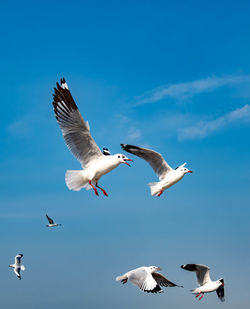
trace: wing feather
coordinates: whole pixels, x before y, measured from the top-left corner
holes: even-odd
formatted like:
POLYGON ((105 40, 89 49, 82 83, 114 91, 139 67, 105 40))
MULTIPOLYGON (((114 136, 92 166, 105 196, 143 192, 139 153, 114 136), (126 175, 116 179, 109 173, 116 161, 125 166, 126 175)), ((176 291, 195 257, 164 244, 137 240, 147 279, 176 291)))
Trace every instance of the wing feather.
POLYGON ((158 285, 166 287, 170 287, 179 286, 174 283, 170 281, 165 277, 161 274, 156 272, 155 271, 152 275, 155 280, 156 281, 158 285))
POLYGON ((160 180, 164 178, 167 173, 173 169, 169 166, 160 153, 154 151, 149 149, 143 148, 136 146, 124 144, 121 144, 121 146, 124 150, 137 156, 142 158, 149 163, 155 172, 158 176, 160 180))
POLYGON ((200 264, 185 264, 187 265, 183 265, 180 267, 186 270, 196 272, 197 280, 199 285, 201 286, 207 283, 211 282, 210 275, 210 269, 208 266, 200 264))
POLYGON ((57 88, 54 88, 53 103, 55 116, 60 127, 67 146, 73 154, 81 163, 85 169, 90 163, 90 162, 103 156, 103 154, 90 134, 88 122, 85 122, 79 111, 77 106, 71 94, 65 81, 65 79, 61 79, 61 86, 56 82, 57 88))

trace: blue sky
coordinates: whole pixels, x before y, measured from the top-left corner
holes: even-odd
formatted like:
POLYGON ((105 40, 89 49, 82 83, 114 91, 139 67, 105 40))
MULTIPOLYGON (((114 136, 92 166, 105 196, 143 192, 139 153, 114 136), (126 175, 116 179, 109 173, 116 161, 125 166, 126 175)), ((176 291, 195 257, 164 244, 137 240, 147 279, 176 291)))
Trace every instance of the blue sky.
POLYGON ((250 5, 248 1, 124 1, 71 1, 49 2, 14 1, 1 4, 1 93, 0 212, 0 226, 1 244, 0 269, 1 303, 4 308, 42 308, 49 306, 63 308, 160 308, 164 306, 179 308, 219 308, 225 305, 228 309, 245 308, 250 305, 248 293, 249 279, 249 230, 250 98, 250 66, 249 13, 250 5), (63 181, 66 169, 79 169, 80 165, 67 149, 53 114, 52 103, 53 86, 64 75, 84 118, 89 121, 92 134, 100 147, 108 147, 112 153, 121 152, 119 143, 129 143, 153 148, 162 153, 170 165, 175 167, 185 162, 195 172, 157 198, 151 197, 146 183, 157 180, 156 175, 146 163, 135 157, 131 168, 121 166, 103 178, 100 183, 109 193, 109 198, 102 196, 98 198, 90 191, 70 192, 63 181), (161 295, 146 295, 130 284, 122 286, 114 280, 116 276, 141 265, 158 265, 169 279, 185 286, 185 289, 169 288, 161 295), (194 275, 183 271, 179 266, 184 263, 202 263, 210 266, 212 279, 225 277, 226 303, 221 305, 215 294, 206 295, 202 304, 198 304, 189 291, 197 285, 194 275), (18 252, 24 254, 23 262, 26 267, 21 283, 7 266, 18 252), (64 226, 51 230, 46 229, 45 212, 64 226))

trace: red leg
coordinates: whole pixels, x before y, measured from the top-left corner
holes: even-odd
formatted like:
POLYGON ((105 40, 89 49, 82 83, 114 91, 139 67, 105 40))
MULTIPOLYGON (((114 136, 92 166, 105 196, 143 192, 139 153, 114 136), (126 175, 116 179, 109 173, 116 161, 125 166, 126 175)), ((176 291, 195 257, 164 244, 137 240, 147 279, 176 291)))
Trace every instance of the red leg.
POLYGON ((199 293, 195 296, 196 298, 200 296, 201 292, 199 293))
POLYGON ((204 293, 202 293, 201 297, 198 299, 200 300, 204 297, 204 293))
POLYGON ((128 279, 127 278, 120 281, 124 284, 127 283, 128 279))
POLYGON ((102 189, 103 194, 106 196, 108 196, 107 192, 102 188, 98 186, 98 183, 96 183, 96 187, 100 189, 101 191, 102 189))
POLYGON ((94 191, 97 196, 99 195, 96 189, 92 184, 90 180, 89 183, 89 184, 93 189, 94 191))
POLYGON ((158 197, 162 195, 163 191, 162 189, 158 195, 157 194, 158 197))

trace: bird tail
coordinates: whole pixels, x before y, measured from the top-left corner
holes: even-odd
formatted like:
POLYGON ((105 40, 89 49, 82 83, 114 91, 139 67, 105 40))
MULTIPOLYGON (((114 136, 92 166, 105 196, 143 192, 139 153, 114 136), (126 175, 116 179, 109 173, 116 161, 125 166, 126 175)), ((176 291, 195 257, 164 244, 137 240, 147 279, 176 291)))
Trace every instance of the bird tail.
POLYGON ((67 187, 71 190, 78 191, 82 189, 84 187, 88 190, 92 187, 89 185, 87 177, 85 177, 84 172, 83 170, 67 170, 65 176, 65 180, 67 187))
POLYGON ((21 270, 24 271, 25 270, 25 266, 23 265, 21 265, 21 270))
POLYGON ((151 195, 154 196, 160 193, 161 189, 161 186, 159 182, 152 182, 147 185, 150 187, 151 195))

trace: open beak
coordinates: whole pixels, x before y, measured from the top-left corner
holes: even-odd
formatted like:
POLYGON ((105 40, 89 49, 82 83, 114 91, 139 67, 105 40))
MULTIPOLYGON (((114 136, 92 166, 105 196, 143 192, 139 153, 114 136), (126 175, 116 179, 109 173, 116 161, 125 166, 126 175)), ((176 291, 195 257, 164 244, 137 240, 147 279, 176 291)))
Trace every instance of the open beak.
POLYGON ((157 270, 160 271, 162 269, 159 267, 157 267, 157 270))
POLYGON ((130 163, 129 165, 126 161, 130 161, 133 162, 133 160, 129 159, 124 159, 124 163, 130 167, 130 163))
POLYGON ((189 170, 188 173, 193 173, 193 171, 189 170))

